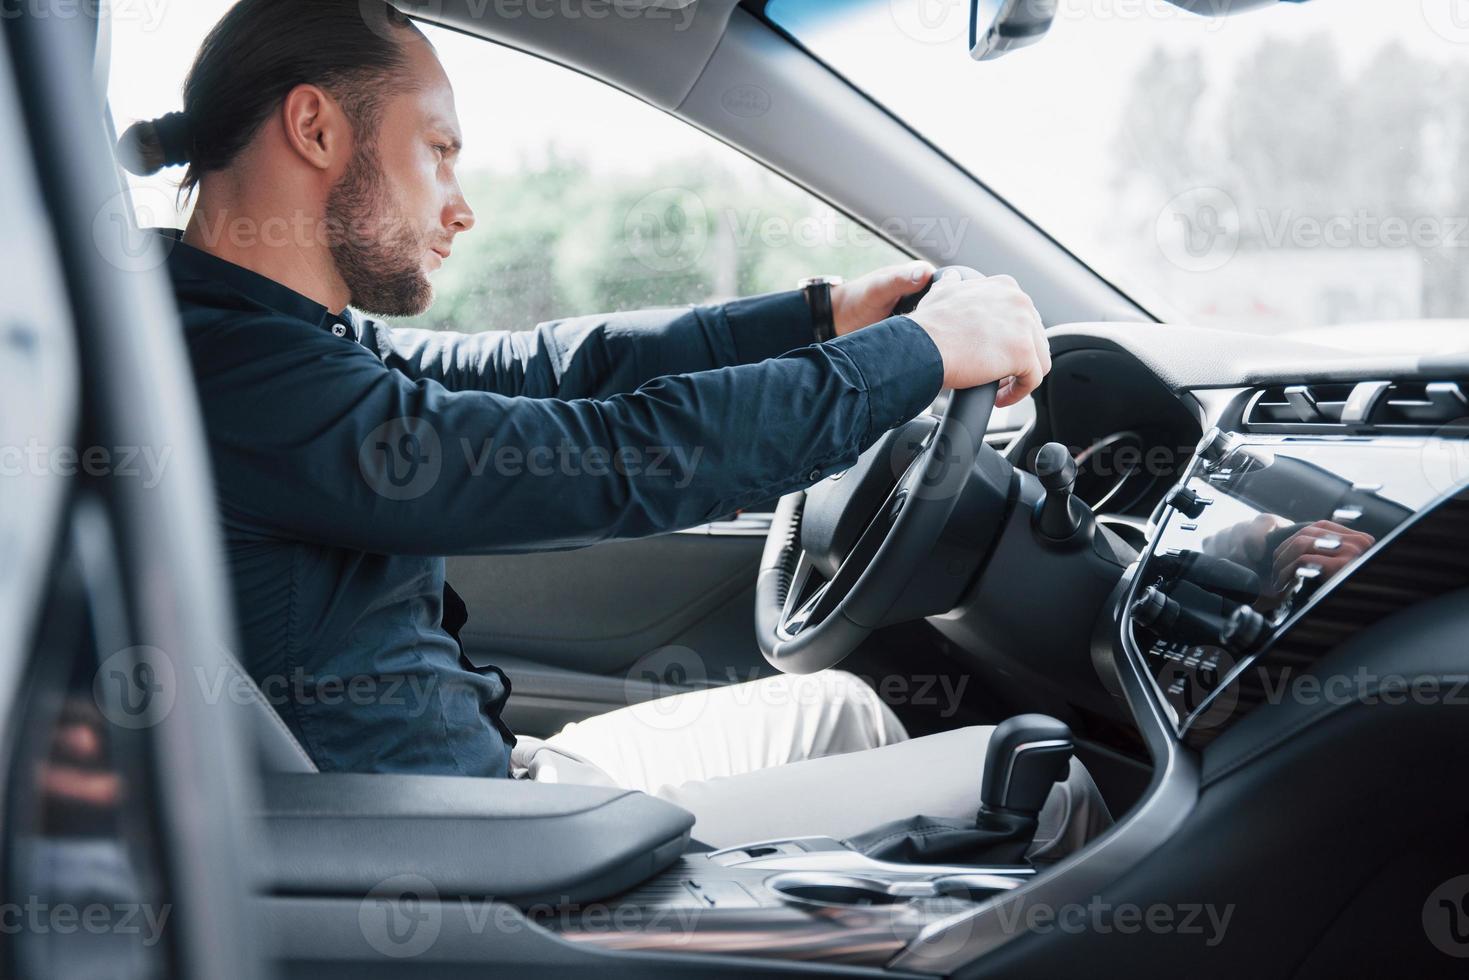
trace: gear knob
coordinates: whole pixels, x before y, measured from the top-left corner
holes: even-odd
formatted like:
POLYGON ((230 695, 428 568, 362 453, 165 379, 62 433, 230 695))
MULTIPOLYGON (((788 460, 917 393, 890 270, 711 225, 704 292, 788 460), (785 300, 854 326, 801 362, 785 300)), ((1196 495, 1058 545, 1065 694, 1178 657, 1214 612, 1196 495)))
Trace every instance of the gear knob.
POLYGON ((1069 727, 1057 719, 1041 714, 1024 714, 1007 719, 995 728, 988 743, 981 786, 981 810, 1004 811, 1035 817, 1044 803, 1053 785, 1067 776, 1074 745, 1069 727))

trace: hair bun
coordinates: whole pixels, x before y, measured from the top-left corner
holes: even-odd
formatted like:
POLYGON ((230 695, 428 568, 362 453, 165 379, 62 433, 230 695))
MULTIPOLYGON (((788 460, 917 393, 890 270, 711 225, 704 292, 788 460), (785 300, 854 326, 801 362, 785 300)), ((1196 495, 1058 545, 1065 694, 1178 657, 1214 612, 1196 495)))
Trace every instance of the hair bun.
POLYGON ((186 164, 191 160, 192 138, 187 114, 183 112, 172 112, 156 119, 134 123, 124 132, 117 144, 118 159, 129 172, 141 176, 148 176, 167 166, 186 164))

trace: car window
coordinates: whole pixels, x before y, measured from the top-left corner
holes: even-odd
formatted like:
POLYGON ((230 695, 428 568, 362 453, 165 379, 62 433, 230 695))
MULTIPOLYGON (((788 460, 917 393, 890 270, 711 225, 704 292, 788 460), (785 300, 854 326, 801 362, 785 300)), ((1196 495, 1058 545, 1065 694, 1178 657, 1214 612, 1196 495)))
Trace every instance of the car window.
POLYGON ((1349 323, 1469 316, 1469 201, 1462 178, 1469 158, 1464 95, 1469 89, 1466 6, 1444 0, 1402 3, 1361 0, 1278 4, 1237 17, 1200 17, 1163 0, 1064 0, 1046 39, 997 61, 975 63, 965 49, 969 4, 926 0, 770 0, 765 15, 930 140, 1091 265, 1160 316, 1265 334, 1319 326, 1325 339, 1346 337, 1349 323))
MULTIPOLYGON (((456 240, 452 258, 434 278, 437 300, 427 314, 400 323, 467 331, 527 328, 555 316, 706 302, 792 287, 799 278, 818 274, 855 275, 907 257, 881 237, 750 158, 688 124, 598 80, 492 42, 422 23, 455 87, 465 145, 457 172, 478 223, 456 240)), ((117 128, 179 108, 179 87, 200 40, 227 5, 210 2, 144 30, 141 24, 117 24, 109 97, 117 128)), ((139 224, 183 226, 188 205, 175 200, 180 170, 132 180, 139 224)), ((759 91, 752 88, 747 112, 759 112, 759 91)))

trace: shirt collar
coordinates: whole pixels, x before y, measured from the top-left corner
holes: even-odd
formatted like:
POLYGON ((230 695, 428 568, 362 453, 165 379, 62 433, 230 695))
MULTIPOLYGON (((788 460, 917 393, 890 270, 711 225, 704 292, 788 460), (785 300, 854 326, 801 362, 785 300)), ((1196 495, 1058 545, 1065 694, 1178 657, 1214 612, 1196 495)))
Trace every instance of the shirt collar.
POLYGON ((361 334, 354 312, 348 307, 340 314, 270 278, 184 243, 181 229, 160 228, 152 230, 168 239, 168 269, 174 285, 186 281, 204 281, 220 284, 252 301, 284 315, 305 321, 340 336, 351 336, 355 341, 361 334), (345 326, 345 332, 334 328, 345 326))

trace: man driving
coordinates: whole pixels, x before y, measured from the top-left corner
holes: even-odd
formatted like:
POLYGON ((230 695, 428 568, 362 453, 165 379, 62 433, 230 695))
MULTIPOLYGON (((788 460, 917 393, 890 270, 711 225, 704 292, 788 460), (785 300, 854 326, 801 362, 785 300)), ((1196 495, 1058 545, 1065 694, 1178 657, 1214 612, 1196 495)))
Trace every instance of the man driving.
MULTIPOLYGON (((666 707, 688 723, 652 726, 633 706, 583 721, 546 740, 516 737, 500 718, 510 687, 500 670, 469 666, 456 639, 463 612, 444 580, 444 556, 568 548, 686 528, 807 486, 848 467, 884 432, 919 415, 941 391, 999 382, 998 406, 1025 399, 1051 367, 1047 343, 1035 306, 1010 277, 941 278, 909 316, 888 316, 897 300, 929 284, 923 262, 880 270, 812 298, 797 290, 690 309, 567 318, 524 331, 453 334, 392 327, 362 315, 413 316, 432 303, 430 276, 476 219, 454 176, 461 142, 452 87, 427 38, 391 8, 357 0, 241 0, 205 38, 184 86, 184 110, 130 128, 118 147, 125 164, 140 174, 187 163, 183 186, 198 199, 168 261, 206 424, 246 668, 271 700, 299 743, 321 770, 430 773, 599 783, 646 790, 694 811, 697 838, 714 846, 787 834, 851 835, 914 813, 957 818, 975 813, 988 727, 912 739, 870 688, 843 671, 780 677, 682 695, 666 707), (569 446, 584 465, 502 468, 495 459, 549 459, 569 446), (666 466, 638 465, 658 448, 666 466)), ((1032 853, 1067 854, 1106 823, 1106 811, 1086 771, 1076 762, 1045 804, 1032 853)))

